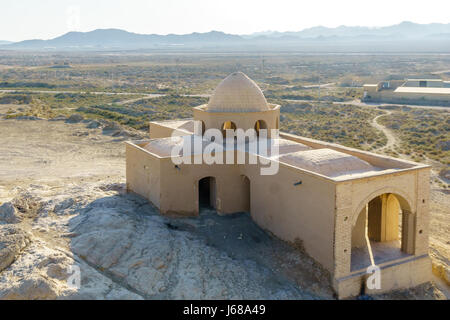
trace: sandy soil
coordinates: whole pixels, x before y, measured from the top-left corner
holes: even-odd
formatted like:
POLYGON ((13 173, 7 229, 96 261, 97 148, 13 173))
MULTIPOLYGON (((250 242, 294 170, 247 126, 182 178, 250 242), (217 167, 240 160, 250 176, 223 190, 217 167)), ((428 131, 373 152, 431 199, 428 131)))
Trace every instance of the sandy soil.
POLYGON ((34 182, 42 181, 59 183, 63 180, 102 179, 106 177, 123 177, 124 169, 124 139, 101 134, 101 129, 86 129, 86 123, 72 124, 66 124, 60 121, 28 121, 2 120, 0 124, 1 141, 0 148, 0 179, 4 188, 8 188, 34 182))

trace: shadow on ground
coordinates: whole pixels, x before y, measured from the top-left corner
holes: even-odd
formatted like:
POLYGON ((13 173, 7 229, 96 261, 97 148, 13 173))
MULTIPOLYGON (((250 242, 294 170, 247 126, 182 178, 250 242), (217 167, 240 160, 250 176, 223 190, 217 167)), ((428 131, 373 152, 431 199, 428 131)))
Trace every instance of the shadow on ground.
POLYGON ((79 214, 70 219, 69 225, 72 236, 70 243, 71 251, 92 267, 114 281, 143 298, 174 299, 325 299, 334 298, 329 283, 329 275, 303 252, 273 237, 254 224, 248 213, 240 213, 227 216, 219 216, 214 210, 202 209, 199 218, 171 218, 160 216, 157 210, 144 199, 134 194, 121 194, 95 200, 79 210, 79 214))

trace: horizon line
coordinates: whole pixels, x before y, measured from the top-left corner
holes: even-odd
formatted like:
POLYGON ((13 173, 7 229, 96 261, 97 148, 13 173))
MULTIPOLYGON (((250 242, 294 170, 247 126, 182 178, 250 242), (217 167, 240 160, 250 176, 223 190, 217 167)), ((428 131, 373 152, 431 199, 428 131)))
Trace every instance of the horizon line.
POLYGON ((441 24, 444 25, 450 24, 450 22, 445 23, 441 22, 419 23, 408 20, 404 20, 396 24, 385 25, 379 26, 355 25, 348 25, 342 24, 338 26, 334 27, 329 27, 322 25, 316 25, 309 27, 304 28, 296 31, 292 30, 282 31, 274 30, 270 30, 258 31, 250 33, 228 33, 224 31, 217 30, 213 30, 202 32, 195 31, 188 33, 168 33, 164 34, 158 33, 141 33, 130 31, 123 29, 115 27, 96 28, 88 31, 80 31, 76 30, 68 31, 52 38, 45 38, 47 39, 40 38, 26 39, 14 41, 15 40, 0 39, 0 41, 4 41, 12 43, 16 43, 25 41, 29 41, 40 40, 45 41, 52 40, 70 33, 88 33, 100 30, 116 30, 138 35, 147 35, 166 36, 175 35, 179 36, 195 34, 203 34, 215 32, 221 33, 229 35, 242 36, 249 36, 261 33, 295 33, 304 31, 309 29, 322 27, 323 28, 332 29, 336 29, 341 27, 356 28, 360 27, 363 28, 376 29, 380 29, 386 27, 396 26, 405 23, 409 23, 419 25, 441 24))

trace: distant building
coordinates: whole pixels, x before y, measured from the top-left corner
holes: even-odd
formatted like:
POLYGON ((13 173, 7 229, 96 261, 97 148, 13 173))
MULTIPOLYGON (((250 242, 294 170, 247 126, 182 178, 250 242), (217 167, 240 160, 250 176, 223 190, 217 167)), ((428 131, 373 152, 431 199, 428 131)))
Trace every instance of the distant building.
POLYGON ((218 85, 208 104, 193 108, 194 119, 150 122, 150 140, 126 142, 126 171, 127 189, 148 199, 164 214, 190 217, 199 215, 203 207, 211 207, 222 215, 246 211, 259 226, 284 240, 301 246, 312 257, 330 272, 332 285, 340 298, 360 295, 362 288, 368 293, 379 293, 395 289, 412 287, 430 280, 431 264, 428 254, 429 196, 429 185, 430 166, 393 158, 286 133, 279 132, 280 106, 268 103, 259 87, 243 73, 233 73, 218 85), (379 267, 381 286, 380 290, 367 285, 368 268, 379 267), (202 158, 213 154, 221 159, 231 159, 233 163, 205 163, 202 158), (258 132, 238 147, 240 129, 258 132), (279 169, 270 175, 264 175, 261 170, 273 166, 279 169), (198 148, 180 149, 184 144, 189 145, 198 140, 198 148), (233 161, 240 158, 247 160, 252 156, 257 159, 254 163, 233 161), (273 129, 267 137, 263 136, 261 129, 273 129), (260 144, 271 146, 267 152, 261 152, 260 144), (251 142, 258 142, 258 149, 251 149, 251 142), (218 134, 213 141, 210 131, 218 134), (180 162, 183 157, 188 162, 180 162))
POLYGON ((368 102, 379 102, 405 104, 426 105, 435 105, 450 106, 450 81, 445 81, 438 79, 409 79, 401 81, 397 80, 391 81, 383 81, 376 84, 365 84, 363 87, 363 101, 368 102))

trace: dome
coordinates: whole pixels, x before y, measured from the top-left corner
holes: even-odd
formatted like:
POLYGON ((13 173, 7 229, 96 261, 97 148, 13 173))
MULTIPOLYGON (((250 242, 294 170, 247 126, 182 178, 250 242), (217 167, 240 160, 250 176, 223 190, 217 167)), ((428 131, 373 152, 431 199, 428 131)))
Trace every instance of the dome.
POLYGON ((297 152, 281 156, 280 159, 281 161, 299 168, 301 168, 327 176, 334 177, 351 174, 365 172, 374 170, 375 168, 365 161, 357 157, 327 148, 317 149, 297 152))
POLYGON ((261 90, 256 83, 243 73, 241 72, 235 72, 227 77, 218 85, 210 99, 207 107, 207 111, 214 112, 252 112, 265 111, 269 110, 268 104, 261 90))

